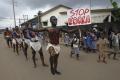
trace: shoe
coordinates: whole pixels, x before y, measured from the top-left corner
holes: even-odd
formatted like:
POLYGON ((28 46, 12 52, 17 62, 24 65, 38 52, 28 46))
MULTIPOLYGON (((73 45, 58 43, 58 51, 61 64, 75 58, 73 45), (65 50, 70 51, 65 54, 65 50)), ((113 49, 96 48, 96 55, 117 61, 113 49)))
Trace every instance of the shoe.
POLYGON ((61 75, 61 73, 60 72, 56 70, 55 73, 59 75, 61 75))
POLYGON ((100 61, 102 60, 97 60, 98 63, 102 62, 100 61))
POLYGON ((76 57, 77 60, 79 60, 79 54, 77 54, 76 57))
POLYGON ((104 60, 103 63, 107 64, 106 60, 105 62, 104 60))
POLYGON ((71 52, 70 56, 72 59, 72 55, 75 54, 71 52))
POLYGON ((108 57, 110 60, 110 55, 108 53, 108 57))
POLYGON ((112 59, 114 60, 118 60, 120 59, 114 58, 112 59))
POLYGON ((55 75, 55 72, 53 68, 51 68, 51 71, 52 75, 55 75))
POLYGON ((43 64, 44 67, 48 67, 48 65, 47 64, 43 64))

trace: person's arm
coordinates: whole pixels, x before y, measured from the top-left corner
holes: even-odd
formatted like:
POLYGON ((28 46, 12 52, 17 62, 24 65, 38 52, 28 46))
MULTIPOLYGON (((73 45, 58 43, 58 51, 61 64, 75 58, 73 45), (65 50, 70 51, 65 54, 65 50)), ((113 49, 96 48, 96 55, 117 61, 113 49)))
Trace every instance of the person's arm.
POLYGON ((45 28, 43 28, 38 30, 36 29, 28 29, 35 32, 43 32, 48 30, 45 28))
POLYGON ((97 47, 97 51, 99 51, 99 41, 96 43, 97 47))
POLYGON ((79 30, 79 28, 74 29, 70 30, 62 29, 62 28, 59 30, 65 33, 73 33, 79 30))
POLYGON ((74 33, 80 30, 78 29, 80 28, 76 28, 68 31, 70 32, 68 33, 74 33))

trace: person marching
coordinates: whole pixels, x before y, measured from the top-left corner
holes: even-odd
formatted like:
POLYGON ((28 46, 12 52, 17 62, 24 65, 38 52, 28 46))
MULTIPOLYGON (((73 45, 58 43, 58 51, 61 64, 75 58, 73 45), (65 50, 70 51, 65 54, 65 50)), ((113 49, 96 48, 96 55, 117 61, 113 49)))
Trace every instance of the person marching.
POLYGON ((19 50, 18 50, 20 45, 21 48, 22 39, 21 38, 21 32, 18 27, 17 25, 14 29, 13 27, 12 38, 13 38, 12 41, 14 53, 16 51, 19 56, 19 50))
POLYGON ((67 33, 72 32, 70 33, 77 31, 78 31, 78 29, 70 30, 70 31, 62 29, 63 28, 57 28, 56 24, 57 26, 57 18, 55 16, 51 16, 50 19, 50 20, 52 27, 47 29, 48 28, 45 28, 37 30, 33 30, 33 31, 38 32, 47 31, 49 36, 48 39, 49 37, 49 42, 47 46, 47 50, 50 55, 49 62, 50 60, 50 70, 53 75, 57 74, 60 75, 61 73, 57 70, 58 64, 58 60, 60 52, 60 47, 59 43, 60 33, 61 31, 67 33))
POLYGON ((34 32, 30 30, 31 28, 27 26, 25 26, 27 27, 23 29, 23 34, 24 38, 23 43, 23 51, 26 58, 28 60, 27 52, 28 48, 28 46, 30 46, 32 51, 32 59, 34 64, 34 68, 38 67, 37 66, 36 61, 36 52, 38 52, 40 56, 42 63, 43 66, 47 66, 49 65, 45 64, 44 59, 44 57, 42 49, 41 44, 38 39, 35 32, 34 32))
POLYGON ((42 63, 43 66, 47 67, 49 65, 45 64, 44 59, 44 57, 41 44, 35 32, 32 32, 31 36, 30 45, 32 52, 32 57, 34 65, 35 69, 37 65, 36 64, 36 53, 38 52, 40 56, 42 63))
POLYGON ((4 37, 9 48, 12 47, 12 43, 11 36, 12 38, 12 33, 7 27, 4 33, 4 37))

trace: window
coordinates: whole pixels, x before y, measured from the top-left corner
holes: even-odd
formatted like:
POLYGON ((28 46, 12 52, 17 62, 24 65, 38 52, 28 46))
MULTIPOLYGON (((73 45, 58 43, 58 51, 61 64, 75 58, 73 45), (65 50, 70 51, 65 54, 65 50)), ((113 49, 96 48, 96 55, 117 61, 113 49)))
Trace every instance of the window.
POLYGON ((43 26, 48 26, 48 21, 44 21, 43 24, 43 26))

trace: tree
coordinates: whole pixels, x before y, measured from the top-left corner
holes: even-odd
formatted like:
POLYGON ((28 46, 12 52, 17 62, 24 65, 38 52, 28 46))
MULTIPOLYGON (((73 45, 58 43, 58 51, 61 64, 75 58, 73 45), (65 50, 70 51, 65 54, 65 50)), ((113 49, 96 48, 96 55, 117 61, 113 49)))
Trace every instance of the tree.
POLYGON ((112 0, 110 0, 112 7, 113 5, 113 10, 111 11, 113 18, 114 16, 114 21, 116 22, 120 22, 120 8, 118 7, 118 3, 112 0))

